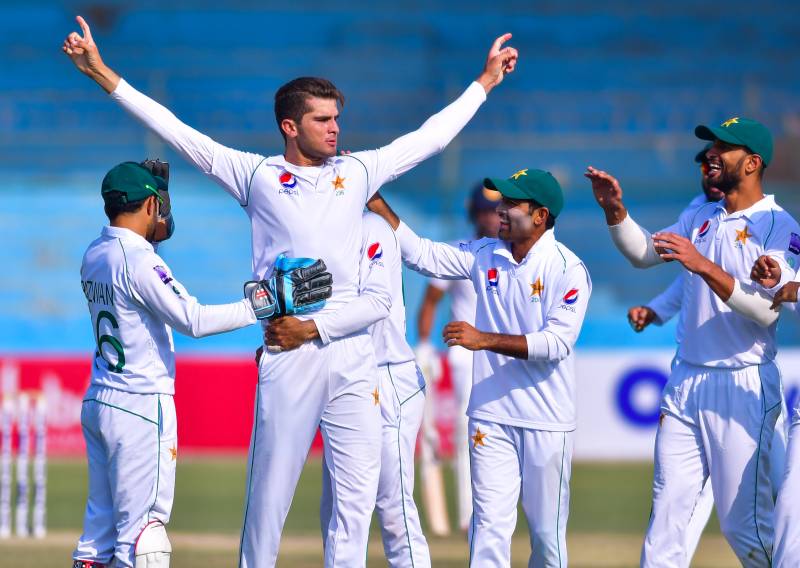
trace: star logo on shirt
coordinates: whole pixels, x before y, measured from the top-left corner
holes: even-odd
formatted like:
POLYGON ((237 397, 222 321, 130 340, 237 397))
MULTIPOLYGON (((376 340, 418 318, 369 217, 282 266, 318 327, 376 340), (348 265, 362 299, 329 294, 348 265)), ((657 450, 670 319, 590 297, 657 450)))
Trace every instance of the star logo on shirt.
POLYGON ((721 126, 726 128, 733 124, 738 124, 739 122, 739 117, 733 117, 723 122, 721 126))
POLYGON ((474 436, 471 436, 471 440, 473 441, 473 448, 475 448, 479 445, 481 446, 485 446, 484 440, 487 436, 485 433, 481 432, 479 428, 477 428, 474 436))
POLYGON ((528 170, 527 168, 518 171, 510 176, 512 179, 516 180, 520 178, 518 177, 527 176, 527 172, 528 170))
POLYGON ((543 292, 544 288, 541 278, 537 278, 536 281, 530 284, 531 290, 530 297, 540 297, 543 292))
POLYGON ((177 459, 177 449, 175 445, 173 443, 173 445, 170 449, 169 447, 169 451, 171 455, 171 460, 174 461, 177 459))
POLYGON ((345 187, 344 184, 345 179, 337 174, 335 178, 332 182, 335 192, 336 190, 336 195, 343 195, 345 187))
POLYGON ((735 242, 740 243, 740 247, 747 244, 747 239, 753 236, 748 230, 747 226, 742 230, 736 230, 736 238, 735 242))
POLYGON ((376 387, 372 394, 374 401, 374 405, 378 405, 380 403, 379 392, 378 388, 376 387))

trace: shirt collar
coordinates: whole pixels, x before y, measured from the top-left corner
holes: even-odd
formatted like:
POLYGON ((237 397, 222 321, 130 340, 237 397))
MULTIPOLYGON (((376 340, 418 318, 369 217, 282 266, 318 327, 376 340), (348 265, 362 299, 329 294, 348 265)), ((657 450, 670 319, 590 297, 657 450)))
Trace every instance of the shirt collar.
POLYGON ((531 248, 521 262, 518 263, 514 258, 507 241, 497 239, 493 253, 506 259, 513 264, 521 265, 527 262, 530 257, 537 254, 541 254, 545 253, 551 249, 555 242, 554 229, 548 229, 531 248))
POLYGON ((144 246, 151 250, 154 250, 152 244, 140 235, 127 228, 115 227, 108 225, 102 228, 101 235, 108 238, 124 240, 124 241, 135 242, 144 246))
POLYGON ((280 167, 296 176, 315 183, 321 171, 326 167, 338 165, 341 161, 341 157, 337 156, 326 159, 321 166, 310 166, 306 167, 300 166, 287 162, 283 155, 269 156, 264 161, 265 165, 280 167))
MULTIPOLYGON (((752 221, 755 215, 760 212, 773 210, 776 207, 774 195, 766 195, 747 209, 734 212, 727 216, 728 219, 737 219, 741 217, 747 217, 748 220, 752 221)), ((719 209, 725 210, 725 198, 716 204, 719 209)))

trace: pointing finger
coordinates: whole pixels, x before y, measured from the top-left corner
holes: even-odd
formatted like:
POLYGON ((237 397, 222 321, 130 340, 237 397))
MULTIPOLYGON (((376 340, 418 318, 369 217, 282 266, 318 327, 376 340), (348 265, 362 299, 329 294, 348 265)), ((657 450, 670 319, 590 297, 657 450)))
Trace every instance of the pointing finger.
POLYGON ((78 15, 76 19, 79 25, 86 40, 92 40, 92 35, 88 24, 82 16, 78 15))
POLYGON ((491 52, 495 54, 499 52, 502 45, 512 37, 512 33, 505 33, 497 38, 493 43, 491 50, 491 52))

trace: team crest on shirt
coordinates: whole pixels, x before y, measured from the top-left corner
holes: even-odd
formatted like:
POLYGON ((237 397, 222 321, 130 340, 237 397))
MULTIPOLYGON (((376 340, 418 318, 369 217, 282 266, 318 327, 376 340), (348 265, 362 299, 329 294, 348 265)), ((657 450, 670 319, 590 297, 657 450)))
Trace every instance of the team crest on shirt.
POLYGON ((499 274, 498 269, 493 267, 487 270, 487 280, 488 284, 486 289, 489 293, 498 294, 497 285, 498 287, 499 274))
POLYGON ((173 280, 170 276, 165 267, 161 266, 162 265, 158 265, 153 267, 153 269, 159 277, 162 282, 167 286, 173 280))
POLYGON ((750 233, 748 228, 745 224, 744 230, 740 230, 736 229, 736 236, 734 244, 736 248, 741 249, 747 244, 748 239, 754 235, 750 233))
POLYGON ((290 195, 298 195, 299 193, 296 188, 297 184, 297 180, 295 176, 288 171, 284 170, 279 177, 279 181, 282 187, 279 191, 279 194, 290 195))
POLYGON ((694 242, 696 244, 702 243, 706 240, 705 238, 709 231, 710 230, 711 220, 707 219, 700 227, 694 242))
POLYGON ((561 308, 568 311, 575 312, 574 304, 578 301, 579 297, 579 289, 575 288, 571 288, 564 296, 563 299, 563 303, 561 306, 561 308))
POLYGON ((534 282, 530 284, 530 301, 533 303, 537 303, 541 301, 541 296, 544 290, 544 285, 540 277, 538 277, 534 282))
POLYGON ((380 242, 374 242, 368 246, 367 251, 367 255, 370 261, 370 267, 376 265, 380 266, 384 266, 382 261, 383 253, 382 247, 380 242))
POLYGON ((346 178, 339 176, 337 172, 335 175, 335 179, 330 182, 333 184, 334 191, 336 196, 340 196, 344 195, 345 187, 344 183, 346 178))

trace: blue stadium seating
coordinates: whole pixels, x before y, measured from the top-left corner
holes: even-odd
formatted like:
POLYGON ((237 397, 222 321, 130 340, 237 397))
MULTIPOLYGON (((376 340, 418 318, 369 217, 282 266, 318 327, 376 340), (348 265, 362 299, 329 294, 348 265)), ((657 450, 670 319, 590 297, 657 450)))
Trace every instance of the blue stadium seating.
MULTIPOLYGON (((379 145, 417 125, 460 92, 479 71, 488 44, 497 32, 510 30, 523 56, 517 73, 499 88, 450 150, 387 187, 387 194, 424 234, 444 240, 467 234, 462 212, 464 192, 485 174, 501 175, 527 165, 550 168, 563 181, 569 204, 558 224, 557 236, 586 260, 594 279, 594 299, 582 341, 586 345, 607 345, 608 338, 639 345, 670 345, 671 327, 634 338, 624 320, 624 308, 656 293, 677 270, 633 271, 613 250, 581 172, 590 163, 618 173, 636 217, 652 228, 667 224, 698 189, 692 158, 700 143, 691 135, 694 125, 738 114, 754 115, 772 128, 782 148, 796 147, 800 120, 800 3, 785 1, 761 4, 755 18, 752 3, 730 0, 724 10, 687 0, 659 3, 573 1, 568 3, 510 0, 487 4, 476 0, 398 3, 365 0, 325 6, 309 0, 255 8, 249 2, 116 0, 83 8, 106 60, 136 86, 160 100, 185 121, 229 145, 266 154, 281 152, 272 111, 272 94, 286 79, 311 73, 332 78, 348 96, 342 117, 342 147, 354 149, 379 145)), ((129 119, 89 81, 78 75, 58 49, 65 34, 74 28, 75 2, 1 2, 0 34, 13 40, 0 52, 0 169, 5 179, 0 234, 14 246, 2 247, 0 263, 8 269, 0 284, 0 350, 86 350, 92 341, 76 276, 81 254, 104 221, 96 193, 103 170, 120 161, 159 153, 175 163, 177 235, 163 250, 178 274, 203 301, 226 301, 240 294, 240 282, 249 275, 249 232, 240 208, 129 119)), ((784 150, 774 168, 785 183, 771 185, 791 212, 800 214, 800 196, 789 191, 799 175, 784 150)), ((253 331, 178 346, 197 349, 237 351, 259 339, 253 331)), ((411 322, 424 281, 410 274, 408 295, 411 322)), ((796 342, 796 324, 788 322, 783 337, 796 342)))

